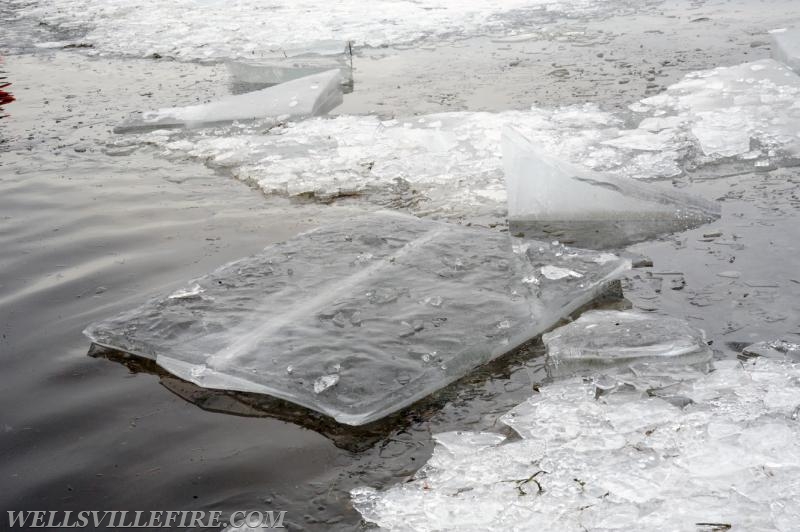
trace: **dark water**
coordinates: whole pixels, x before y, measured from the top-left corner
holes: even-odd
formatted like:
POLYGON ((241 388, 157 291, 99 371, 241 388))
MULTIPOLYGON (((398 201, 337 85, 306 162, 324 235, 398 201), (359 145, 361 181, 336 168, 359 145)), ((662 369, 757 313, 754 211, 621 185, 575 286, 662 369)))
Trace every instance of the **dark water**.
MULTIPOLYGON (((461 383, 383 426, 350 433, 282 405, 252 404, 247 398, 205 393, 169 377, 86 354, 90 346, 80 332, 86 324, 135 305, 154 293, 169 290, 226 262, 359 208, 357 204, 326 206, 269 199, 241 183, 192 163, 173 163, 146 150, 130 154, 107 148, 112 126, 131 111, 207 99, 227 92, 223 71, 218 67, 145 60, 91 59, 76 51, 36 51, 20 46, 2 65, 17 101, 3 107, 9 116, 0 121, 0 403, 0 511, 39 510, 288 510, 286 522, 294 530, 352 530, 362 525, 349 505, 348 489, 360 485, 385 486, 411 476, 431 453, 431 433, 458 429, 493 430, 497 418, 545 378, 539 346, 535 343, 501 363, 481 369, 461 383)), ((481 37, 436 49, 366 52, 356 59, 356 88, 337 112, 385 112, 401 114, 460 109, 493 109, 594 101, 611 108, 636 100, 680 78, 686 71, 768 57, 765 30, 800 19, 792 2, 740 2, 670 3, 637 18, 580 22, 585 29, 604 32, 598 41, 499 43, 481 37), (549 75, 564 67, 569 75, 549 75)), ((723 198, 723 217, 714 225, 633 247, 654 260, 654 267, 635 270, 624 283, 627 296, 636 308, 683 317, 706 330, 720 356, 734 356, 739 345, 800 331, 799 204, 800 171, 788 169, 756 173, 734 166, 702 169, 681 183, 710 199, 723 198), (740 273, 736 278, 718 276, 731 269, 740 273)))

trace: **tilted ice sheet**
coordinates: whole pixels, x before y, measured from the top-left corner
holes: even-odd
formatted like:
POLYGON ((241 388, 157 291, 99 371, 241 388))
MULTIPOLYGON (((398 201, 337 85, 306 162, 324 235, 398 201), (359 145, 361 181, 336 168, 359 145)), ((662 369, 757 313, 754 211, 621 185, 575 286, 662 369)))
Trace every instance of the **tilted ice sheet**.
POLYGON ((324 413, 345 424, 363 424, 404 407, 468 373, 477 366, 511 350, 554 325, 560 319, 595 298, 613 278, 629 267, 629 262, 615 258, 598 262, 598 253, 573 250, 557 244, 517 243, 515 249, 507 233, 440 223, 394 213, 380 213, 365 216, 306 233, 284 243, 268 247, 261 254, 231 263, 167 296, 154 299, 139 308, 89 327, 85 333, 97 344, 151 358, 169 372, 203 387, 270 394, 324 413), (552 280, 535 273, 547 265, 579 272, 581 276, 552 280))
POLYGON ((710 361, 712 353, 706 341, 704 332, 689 325, 686 321, 676 318, 631 311, 594 310, 582 314, 578 319, 543 336, 547 351, 546 367, 550 376, 563 375, 578 371, 596 371, 607 367, 644 362, 668 361, 672 363, 695 364, 710 361))
POLYGON ((489 33, 504 33, 541 22, 534 15, 572 16, 614 14, 637 7, 639 0, 498 0, 491 2, 476 0, 375 0, 367 4, 362 0, 339 0, 335 2, 320 0, 111 0, 9 0, 26 14, 59 30, 86 29, 86 40, 102 53, 142 56, 156 54, 182 59, 261 58, 285 50, 313 51, 328 48, 330 43, 351 40, 357 45, 379 46, 489 33))
POLYGON ((796 28, 787 29, 783 28, 771 31, 772 49, 772 57, 788 66, 797 72, 800 72, 800 29, 796 28))
POLYGON ((212 102, 182 107, 167 108, 145 112, 132 118, 115 128, 116 133, 140 129, 187 127, 241 120, 268 119, 314 116, 324 114, 342 103, 341 73, 338 68, 290 80, 271 87, 243 94, 229 96, 212 102))
POLYGON ((345 116, 286 123, 271 129, 274 124, 261 122, 187 132, 158 131, 140 137, 117 139, 122 143, 152 143, 169 157, 195 157, 253 184, 270 194, 313 196, 325 200, 341 195, 365 194, 386 205, 399 198, 398 202, 421 214, 433 212, 445 215, 506 214, 506 195, 501 153, 502 130, 511 125, 547 155, 619 178, 661 178, 678 176, 684 171, 730 157, 752 162, 754 166, 779 165, 797 156, 800 127, 800 77, 773 60, 762 61, 690 74, 662 94, 635 103, 628 115, 615 115, 588 104, 549 109, 498 112, 453 112, 387 120, 374 116, 345 116))
POLYGON ((592 171, 550 156, 516 130, 510 127, 503 132, 503 161, 507 194, 509 221, 615 222, 627 221, 653 229, 653 225, 664 225, 664 233, 677 227, 683 229, 710 221, 719 216, 719 206, 715 203, 655 184, 617 177, 606 172, 592 171))
POLYGON ((755 359, 744 364, 737 361, 724 361, 710 374, 663 364, 639 366, 636 371, 596 380, 574 379, 543 386, 540 392, 502 417, 523 439, 503 442, 473 432, 449 433, 414 479, 381 491, 361 487, 352 492, 354 505, 366 519, 387 530, 430 531, 469 531, 702 530, 794 531, 800 518, 800 426, 796 418, 800 401, 800 366, 783 361, 755 359))

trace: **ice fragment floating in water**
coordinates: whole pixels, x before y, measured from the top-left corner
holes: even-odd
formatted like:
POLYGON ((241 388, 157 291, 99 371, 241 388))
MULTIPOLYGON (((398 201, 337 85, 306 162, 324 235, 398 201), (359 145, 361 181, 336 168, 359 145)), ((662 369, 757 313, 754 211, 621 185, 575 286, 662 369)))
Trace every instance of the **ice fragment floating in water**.
POLYGON ((794 28, 788 29, 784 28, 771 31, 772 49, 772 57, 788 66, 796 72, 800 72, 800 29, 794 28))
POLYGON ((153 359, 170 373, 204 387, 268 394, 314 409, 347 424, 363 424, 403 408, 552 327, 560 318, 591 301, 630 265, 621 259, 596 262, 599 254, 550 243, 530 242, 513 246, 509 234, 448 224, 392 213, 367 215, 300 235, 284 243, 270 246, 261 254, 237 261, 189 284, 188 293, 202 289, 202 297, 161 297, 119 316, 90 326, 85 333, 97 344, 153 359), (530 285, 522 279, 546 265, 582 274, 530 285))
POLYGON ((604 222, 616 226, 614 231, 608 231, 614 236, 634 239, 693 226, 713 220, 719 215, 719 207, 714 203, 654 184, 620 178, 601 172, 594 172, 560 160, 543 152, 513 128, 507 128, 503 138, 503 162, 505 170, 509 220, 516 223, 535 222, 561 223, 568 226, 588 221, 587 230, 604 222))
POLYGON ((546 367, 550 375, 563 375, 578 371, 593 370, 642 362, 667 361, 685 364, 694 364, 710 361, 711 351, 707 344, 703 331, 694 328, 684 321, 673 317, 652 315, 629 311, 588 311, 571 323, 544 335, 543 340, 547 348, 546 367))
POLYGON ((226 97, 210 103, 182 107, 168 108, 142 113, 141 117, 135 117, 115 128, 116 133, 139 129, 186 127, 224 122, 270 118, 313 116, 323 114, 342 103, 341 77, 338 69, 307 76, 261 90, 226 97))
POLYGON ((388 530, 413 530, 417 532, 478 531, 681 530, 699 530, 703 523, 718 523, 721 529, 794 531, 800 516, 800 426, 795 418, 800 401, 800 365, 755 358, 743 365, 737 361, 721 361, 712 373, 666 364, 645 364, 631 371, 591 380, 577 378, 542 386, 539 392, 500 419, 522 436, 521 440, 492 439, 479 432, 447 433, 437 444, 430 460, 414 478, 381 491, 365 486, 351 491, 354 506, 366 520, 388 530), (688 399, 680 406, 673 399, 678 395, 688 399))

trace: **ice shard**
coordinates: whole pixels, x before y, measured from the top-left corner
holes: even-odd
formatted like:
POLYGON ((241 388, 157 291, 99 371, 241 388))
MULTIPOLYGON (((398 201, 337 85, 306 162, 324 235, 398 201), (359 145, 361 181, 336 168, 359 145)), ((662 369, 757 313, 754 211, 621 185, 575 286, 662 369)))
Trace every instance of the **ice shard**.
POLYGON ((247 60, 241 59, 225 61, 235 93, 239 94, 247 91, 288 82, 300 78, 333 70, 339 70, 341 83, 345 92, 351 92, 353 83, 352 70, 352 52, 350 43, 342 42, 334 42, 316 51, 310 52, 306 50, 293 51, 289 50, 283 52, 280 56, 255 60, 247 60))
POLYGON ((602 241, 596 245, 618 245, 648 238, 663 233, 690 228, 716 219, 720 212, 719 206, 710 201, 651 183, 618 177, 580 167, 559 159, 539 149, 516 129, 508 127, 503 130, 502 144, 509 220, 516 229, 527 233, 542 228, 551 233, 558 228, 591 238, 595 236, 602 241))
POLYGON ((588 303, 607 288, 607 284, 630 266, 627 260, 542 242, 516 243, 505 233, 431 221, 387 212, 367 215, 308 232, 286 242, 268 247, 260 254, 229 264, 177 291, 114 318, 91 325, 84 333, 96 344, 151 359, 168 372, 203 387, 272 395, 330 416, 343 424, 360 425, 397 411, 551 328, 563 317, 588 303), (581 274, 553 280, 535 274, 549 265, 581 274))
POLYGON ((794 28, 788 29, 784 28, 771 31, 772 51, 772 57, 776 60, 781 62, 800 74, 800 29, 794 28))
POLYGON ((318 116, 325 113, 342 103, 341 75, 337 68, 320 73, 292 80, 282 84, 243 94, 229 96, 210 103, 181 107, 167 108, 146 112, 132 118, 115 128, 115 132, 119 133, 138 130, 189 127, 235 121, 284 117, 318 116))
POLYGON ((543 340, 547 348, 546 367, 550 376, 558 376, 583 371, 595 371, 611 367, 647 362, 669 361, 678 364, 696 364, 710 361, 712 353, 706 341, 704 332, 691 326, 683 320, 667 316, 659 316, 630 311, 595 310, 587 312, 571 323, 544 335, 543 340))
POLYGON ((363 486, 351 492, 353 504, 366 520, 388 530, 413 530, 417 532, 477 531, 678 530, 796 530, 800 511, 800 425, 796 420, 800 396, 800 365, 759 358, 744 362, 732 360, 716 362, 715 372, 707 373, 666 364, 645 365, 607 379, 576 378, 541 386, 538 393, 500 418, 522 438, 493 439, 476 432, 451 433, 438 442, 430 460, 415 477, 383 490, 363 486), (683 407, 658 395, 667 391, 687 397, 683 407))

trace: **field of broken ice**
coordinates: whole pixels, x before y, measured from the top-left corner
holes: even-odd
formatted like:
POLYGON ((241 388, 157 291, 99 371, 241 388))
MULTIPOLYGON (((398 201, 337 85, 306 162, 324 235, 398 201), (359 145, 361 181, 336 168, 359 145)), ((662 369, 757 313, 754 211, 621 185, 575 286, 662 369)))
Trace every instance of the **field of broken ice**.
POLYGON ((267 194, 315 197, 326 201, 339 196, 365 195, 382 205, 404 205, 417 214, 465 215, 505 213, 506 193, 501 157, 502 129, 511 125, 547 154, 614 176, 640 179, 673 178, 700 166, 727 160, 748 161, 755 169, 772 167, 792 161, 800 155, 800 76, 771 58, 755 62, 692 73, 662 93, 631 104, 626 113, 614 114, 590 104, 500 112, 451 112, 404 118, 347 115, 296 121, 277 118, 213 127, 157 131, 115 139, 115 145, 151 145, 169 158, 197 158, 261 188, 267 194))
POLYGON ((384 529, 422 531, 483 530, 630 530, 632 522, 640 530, 796 530, 800 512, 800 427, 797 420, 800 397, 800 367, 789 361, 758 358, 743 362, 733 360, 716 363, 713 373, 676 365, 640 364, 620 373, 584 379, 578 378, 550 384, 500 419, 515 432, 509 437, 495 433, 454 432, 436 435, 437 445, 431 460, 410 480, 382 491, 362 487, 353 491, 354 504, 366 519, 384 529))
MULTIPOLYGON (((43 21, 64 34, 65 38, 91 44, 98 53, 143 57, 155 54, 186 60, 214 60, 242 57, 250 59, 278 52, 292 54, 312 51, 327 53, 340 53, 344 41, 375 47, 407 44, 426 39, 459 38, 481 34, 506 34, 520 28, 539 29, 544 17, 598 15, 634 9, 639 2, 628 0, 503 0, 494 2, 439 0, 382 0, 371 2, 366 10, 364 0, 348 0, 335 2, 270 0, 238 0, 231 2, 220 0, 178 0, 167 2, 148 0, 120 1, 90 0, 59 0, 37 3, 26 0, 10 0, 13 6, 20 8, 19 15, 43 21)), ((57 41, 39 44, 57 46, 57 41)))

